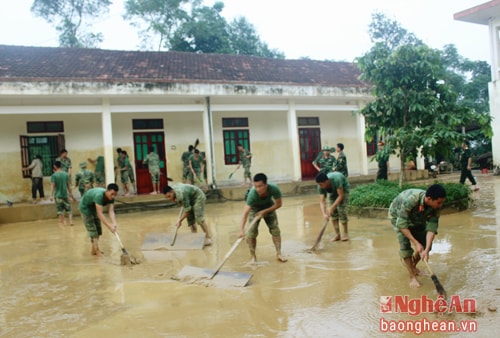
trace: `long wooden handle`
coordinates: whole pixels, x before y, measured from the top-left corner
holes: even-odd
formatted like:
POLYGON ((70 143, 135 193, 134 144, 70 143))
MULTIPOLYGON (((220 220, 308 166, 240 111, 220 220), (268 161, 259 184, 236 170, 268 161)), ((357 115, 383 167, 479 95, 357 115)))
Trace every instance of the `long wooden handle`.
MULTIPOLYGON (((177 235, 179 229, 180 228, 176 226, 176 228, 173 239, 172 240, 170 245, 173 246, 175 243, 177 235)), ((183 213, 184 209, 184 207, 181 207, 181 208, 176 224, 179 221, 183 213)))
POLYGON ((329 222, 329 220, 325 220, 325 221, 319 233, 315 243, 311 249, 309 250, 314 251, 315 251, 321 240, 324 233, 329 222))
MULTIPOLYGON (((209 279, 213 279, 215 276, 220 270, 225 263, 242 241, 243 241, 244 237, 239 237, 236 241, 232 246, 228 252, 226 254, 215 270, 209 278, 209 279)), ((257 222, 261 218, 259 217, 255 217, 252 221, 248 228, 253 228, 257 222)))
POLYGON ((114 233, 121 247, 122 252, 127 255, 128 255, 128 253, 124 246, 123 245, 120 238, 118 234, 119 233, 115 231, 115 233, 114 233))
POLYGON ((425 259, 422 259, 422 262, 423 260, 428 270, 431 275, 435 275, 434 274, 431 269, 428 263, 425 259))

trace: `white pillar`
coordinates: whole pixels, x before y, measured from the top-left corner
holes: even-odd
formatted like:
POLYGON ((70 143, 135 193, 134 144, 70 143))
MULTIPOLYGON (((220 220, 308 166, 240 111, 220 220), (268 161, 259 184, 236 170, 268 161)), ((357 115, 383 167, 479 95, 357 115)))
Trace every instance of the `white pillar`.
POLYGON ((112 138, 113 135, 112 130, 112 124, 110 104, 109 98, 104 98, 102 102, 102 112, 101 117, 102 133, 104 154, 105 164, 105 169, 106 185, 110 183, 114 183, 115 179, 114 164, 114 154, 112 138))
POLYGON ((356 114, 356 118, 357 132, 358 136, 357 139, 359 140, 358 149, 359 159, 360 166, 359 171, 360 169, 360 175, 368 175, 368 161, 367 148, 365 138, 365 119, 363 115, 357 111, 356 114))
POLYGON ((298 133, 298 129, 297 118, 294 101, 289 101, 288 106, 287 116, 288 132, 290 142, 291 156, 291 170, 290 174, 293 181, 301 181, 302 176, 301 173, 301 166, 300 151, 298 133))
POLYGON ((215 180, 213 175, 215 171, 215 166, 213 154, 214 141, 213 138, 213 120, 210 102, 210 97, 206 97, 206 101, 204 106, 203 119, 203 132, 205 140, 204 141, 207 146, 205 150, 206 157, 207 175, 207 184, 211 185, 215 183, 214 180, 215 180))

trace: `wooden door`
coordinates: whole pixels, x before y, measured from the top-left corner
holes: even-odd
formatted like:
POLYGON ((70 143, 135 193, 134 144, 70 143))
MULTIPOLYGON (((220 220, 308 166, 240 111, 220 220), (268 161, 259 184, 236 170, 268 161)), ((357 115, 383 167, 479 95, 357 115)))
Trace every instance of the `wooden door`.
POLYGON ((299 137, 300 149, 301 167, 302 179, 312 179, 316 177, 317 171, 312 164, 316 157, 321 151, 321 141, 320 128, 316 127, 310 128, 299 128, 299 137))
POLYGON ((162 191, 164 186, 168 185, 167 178, 165 149, 164 132, 135 132, 134 137, 135 165, 136 178, 138 194, 147 194, 153 191, 153 188, 150 175, 147 166, 143 164, 143 161, 149 152, 151 146, 155 151, 159 155, 160 161, 160 191, 162 191))

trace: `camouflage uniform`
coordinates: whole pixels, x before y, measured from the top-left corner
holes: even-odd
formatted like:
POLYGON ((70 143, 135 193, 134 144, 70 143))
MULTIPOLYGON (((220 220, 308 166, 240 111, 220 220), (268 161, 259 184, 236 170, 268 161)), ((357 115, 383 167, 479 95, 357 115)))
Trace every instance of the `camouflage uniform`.
MULTIPOLYGON (((260 197, 254 187, 251 188, 246 199, 246 204, 251 207, 249 218, 250 224, 254 218, 259 211, 266 209, 270 207, 275 203, 273 200, 281 199, 282 195, 280 190, 278 186, 269 182, 267 185, 268 188, 267 195, 264 199, 260 197)), ((264 219, 271 235, 276 237, 280 236, 280 230, 277 217, 276 211, 272 211, 264 216, 264 219)), ((256 238, 258 235, 258 227, 260 219, 253 228, 248 229, 246 235, 247 238, 256 238)))
POLYGON ((83 196, 86 191, 92 188, 94 183, 95 179, 94 173, 90 170, 85 168, 82 168, 75 176, 75 186, 77 186, 81 196, 83 196))
POLYGON ((347 160, 345 154, 342 152, 340 152, 337 158, 337 163, 335 167, 335 171, 342 173, 345 177, 348 177, 348 175, 347 160))
POLYGON ((65 210, 68 214, 72 214, 71 205, 69 199, 68 186, 68 182, 70 182, 70 178, 67 172, 61 170, 53 173, 50 178, 51 184, 54 184, 54 199, 57 212, 57 215, 64 215, 65 210))
POLYGON ((176 199, 176 203, 184 208, 184 212, 189 212, 187 219, 188 225, 191 226, 195 225, 195 223, 202 225, 205 220, 205 216, 204 212, 206 197, 203 191, 199 188, 195 186, 187 184, 175 184, 172 188, 175 193, 176 199))
POLYGON ((389 208, 389 216, 393 227, 397 235, 400 246, 399 254, 403 259, 411 257, 413 253, 410 240, 402 233, 400 229, 409 229, 417 241, 426 247, 426 232, 432 232, 437 233, 439 218, 439 211, 425 205, 424 202, 426 191, 419 189, 407 189, 399 194, 392 202, 389 208))
POLYGON ((181 157, 181 160, 183 164, 182 176, 182 180, 185 181, 187 180, 192 181, 192 174, 190 170, 189 163, 189 159, 192 154, 192 153, 188 151, 184 151, 181 157))
MULTIPOLYGON (((191 165, 198 179, 201 181, 203 178, 201 170, 201 164, 203 163, 204 159, 202 155, 200 153, 197 160, 194 155, 195 154, 191 154, 189 158, 189 161, 191 161, 191 165)), ((191 177, 192 177, 192 172, 190 176, 191 177)), ((193 180, 194 178, 194 177, 192 178, 193 180)))
POLYGON ((319 154, 322 156, 318 156, 313 163, 314 164, 318 165, 320 168, 320 172, 324 172, 325 174, 331 172, 332 172, 333 168, 337 165, 337 161, 335 157, 331 155, 325 158, 321 153, 319 154))
POLYGON ((143 163, 148 165, 148 170, 151 176, 152 181, 153 185, 159 182, 160 170, 160 160, 159 155, 153 152, 150 152, 143 161, 143 163))
POLYGON ((243 148, 240 152, 239 150, 239 156, 240 164, 243 166, 244 170, 244 177, 247 177, 251 179, 251 174, 250 170, 251 164, 251 158, 252 154, 250 152, 243 148), (250 158, 247 158, 247 156, 250 156, 250 158))
POLYGON ((101 223, 98 217, 96 209, 96 204, 103 207, 109 204, 114 204, 114 199, 109 201, 105 201, 105 195, 106 189, 104 188, 99 187, 88 190, 82 198, 79 204, 79 209, 85 226, 89 237, 92 238, 98 238, 102 233, 102 228, 101 223))
POLYGON ((388 178, 388 170, 387 163, 389 159, 389 153, 388 148, 383 148, 385 149, 380 150, 376 153, 375 158, 376 159, 378 163, 378 167, 377 180, 387 180, 388 178))
POLYGON ((338 205, 334 212, 332 216, 331 216, 333 220, 338 220, 342 223, 348 223, 347 209, 349 198, 350 189, 350 185, 346 177, 339 172, 332 172, 327 174, 327 177, 332 185, 330 190, 323 189, 318 186, 318 192, 326 197, 328 194, 330 205, 331 206, 338 197, 337 189, 342 187, 344 194, 344 198, 342 202, 338 205))

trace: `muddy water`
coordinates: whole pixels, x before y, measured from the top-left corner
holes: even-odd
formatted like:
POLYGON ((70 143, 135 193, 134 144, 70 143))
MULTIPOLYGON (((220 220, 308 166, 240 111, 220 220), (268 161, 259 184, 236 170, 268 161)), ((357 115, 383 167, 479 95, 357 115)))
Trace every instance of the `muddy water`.
MULTIPOLYGON (((58 228, 56 220, 0 225, 0 336, 11 337, 338 337, 355 337, 414 336, 409 333, 391 334, 380 332, 380 319, 404 321, 426 318, 430 320, 475 321, 480 337, 493 337, 498 335, 500 303, 500 227, 498 223, 500 199, 500 177, 478 177, 481 189, 475 196, 475 207, 468 211, 443 216, 430 261, 432 268, 449 295, 476 299, 476 314, 429 314, 414 316, 400 313, 384 314, 380 312, 380 296, 408 295, 411 299, 420 299, 422 295, 436 298, 435 286, 429 278, 420 278, 422 285, 418 290, 409 290, 407 274, 398 257, 398 245, 388 220, 350 218, 350 242, 329 243, 333 228, 329 225, 317 254, 303 252, 312 246, 322 225, 317 196, 287 197, 278 213, 283 239, 283 252, 290 260, 286 263, 276 262, 270 236, 261 223, 257 246, 258 266, 248 266, 249 254, 245 243, 239 246, 223 267, 223 271, 246 272, 254 275, 245 288, 207 287, 179 282, 169 278, 186 266, 215 268, 237 238, 239 217, 242 210, 242 202, 229 202, 207 205, 206 215, 214 236, 214 245, 203 250, 147 252, 140 249, 146 233, 172 232, 178 209, 118 215, 119 231, 124 245, 132 255, 142 260, 142 264, 131 267, 120 266, 120 250, 116 239, 105 231, 101 244, 106 258, 100 259, 90 256, 90 243, 79 218, 74 227, 58 228)), ((433 336, 467 337, 470 333, 423 333, 422 337, 433 336)))

